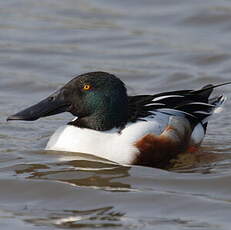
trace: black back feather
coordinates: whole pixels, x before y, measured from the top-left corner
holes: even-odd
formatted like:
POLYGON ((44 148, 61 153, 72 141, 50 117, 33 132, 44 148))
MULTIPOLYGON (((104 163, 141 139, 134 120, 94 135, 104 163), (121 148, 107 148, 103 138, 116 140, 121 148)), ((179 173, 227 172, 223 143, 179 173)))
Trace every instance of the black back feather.
POLYGON ((224 99, 222 95, 209 99, 210 96, 214 88, 224 85, 231 84, 231 82, 227 82, 222 84, 216 85, 209 84, 198 90, 187 90, 173 91, 161 93, 153 95, 146 95, 130 96, 128 97, 129 113, 129 121, 134 122, 137 120, 141 119, 153 114, 156 111, 161 111, 161 109, 172 109, 177 110, 183 112, 187 114, 190 121, 193 123, 201 122, 206 130, 207 124, 206 118, 210 116, 213 112, 216 107, 223 103, 224 99))

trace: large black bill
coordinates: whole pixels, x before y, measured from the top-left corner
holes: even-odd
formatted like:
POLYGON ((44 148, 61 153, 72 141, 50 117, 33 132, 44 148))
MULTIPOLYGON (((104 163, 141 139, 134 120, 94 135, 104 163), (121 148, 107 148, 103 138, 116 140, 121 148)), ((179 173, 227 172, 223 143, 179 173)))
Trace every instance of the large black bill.
POLYGON ((7 120, 7 121, 12 120, 22 120, 31 121, 39 119, 41 117, 49 116, 53 115, 67 111, 70 104, 64 101, 63 97, 58 93, 57 92, 37 104, 36 104, 30 107, 15 114, 8 117, 7 120))

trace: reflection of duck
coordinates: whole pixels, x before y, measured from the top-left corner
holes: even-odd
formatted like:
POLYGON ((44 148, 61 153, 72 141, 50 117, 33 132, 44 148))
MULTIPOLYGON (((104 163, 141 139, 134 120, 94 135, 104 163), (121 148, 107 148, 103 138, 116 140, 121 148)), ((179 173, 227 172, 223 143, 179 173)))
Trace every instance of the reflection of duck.
POLYGON ((93 72, 80 75, 69 82, 63 87, 44 100, 16 114, 9 117, 8 120, 35 120, 39 118, 56 114, 67 111, 78 117, 57 130, 50 139, 45 149, 54 150, 89 153, 101 157, 123 164, 137 164, 157 167, 175 156, 179 153, 183 152, 190 148, 198 147, 202 141, 206 131, 208 117, 213 114, 214 110, 224 102, 224 97, 220 96, 208 99, 214 88, 219 86, 208 85, 198 90, 187 90, 166 92, 154 95, 149 95, 127 96, 126 89, 122 81, 113 75, 103 72, 93 72))
POLYGON ((78 160, 64 161, 53 163, 47 165, 43 165, 29 164, 25 166, 25 169, 21 170, 22 169, 15 171, 20 174, 29 172, 30 174, 28 178, 33 179, 40 179, 61 181, 73 185, 91 187, 113 191, 134 191, 136 188, 132 188, 129 181, 130 175, 129 173, 130 167, 123 166, 105 161, 97 161, 97 158, 91 159, 87 154, 77 153, 76 152, 78 160), (42 171, 38 170, 42 168, 42 171))

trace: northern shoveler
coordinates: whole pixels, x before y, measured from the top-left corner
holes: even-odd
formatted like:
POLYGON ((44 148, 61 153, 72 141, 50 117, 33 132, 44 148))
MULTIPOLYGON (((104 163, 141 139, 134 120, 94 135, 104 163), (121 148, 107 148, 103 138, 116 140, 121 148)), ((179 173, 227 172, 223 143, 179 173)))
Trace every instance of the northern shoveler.
POLYGON ((206 132, 208 119, 214 112, 224 101, 224 96, 209 97, 215 87, 230 84, 231 82, 218 85, 207 85, 198 90, 186 90, 166 92, 153 95, 147 95, 127 96, 126 88, 124 84, 120 79, 113 75, 105 72, 92 72, 77 76, 65 85, 59 90, 40 102, 14 115, 9 116, 7 120, 22 120, 31 121, 36 120, 41 117, 49 116, 64 112, 69 112, 77 117, 66 125, 59 128, 51 137, 46 147, 47 150, 51 150, 77 152, 81 152, 95 155, 122 164, 134 164, 157 167, 168 160, 172 159, 178 154, 186 151, 190 148, 195 148, 200 146, 206 132))

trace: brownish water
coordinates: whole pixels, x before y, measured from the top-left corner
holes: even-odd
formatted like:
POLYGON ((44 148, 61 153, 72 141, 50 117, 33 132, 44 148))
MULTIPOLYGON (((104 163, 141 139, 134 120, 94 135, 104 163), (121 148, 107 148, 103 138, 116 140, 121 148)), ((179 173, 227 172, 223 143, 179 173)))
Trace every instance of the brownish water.
POLYGON ((48 138, 59 126, 68 122, 72 117, 67 114, 59 115, 34 122, 16 122, 6 123, 5 119, 9 115, 40 100, 71 79, 73 75, 91 71, 103 70, 115 74, 125 81, 131 94, 145 94, 169 90, 199 88, 204 84, 231 81, 231 1, 223 0, 142 0, 113 1, 109 0, 68 0, 64 1, 52 0, 12 0, 0 2, 0 107, 0 229, 7 230, 17 229, 22 230, 53 229, 92 229, 195 230, 229 230, 231 221, 231 101, 231 86, 221 87, 217 92, 224 92, 228 98, 223 112, 213 118, 208 126, 208 132, 203 144, 203 157, 198 161, 183 159, 180 169, 168 171, 143 167, 124 167, 95 161, 84 155, 80 154, 74 158, 69 154, 52 153, 43 151, 48 138), (66 159, 60 162, 60 156, 66 159))

